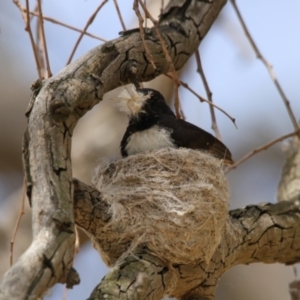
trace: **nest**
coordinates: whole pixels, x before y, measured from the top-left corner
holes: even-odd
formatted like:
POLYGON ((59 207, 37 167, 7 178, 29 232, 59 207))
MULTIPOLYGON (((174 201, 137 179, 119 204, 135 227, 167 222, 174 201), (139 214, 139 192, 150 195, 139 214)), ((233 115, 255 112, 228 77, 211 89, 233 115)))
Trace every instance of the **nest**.
POLYGON ((105 228, 100 229, 114 243, 125 245, 129 240, 131 245, 128 251, 132 251, 141 244, 145 244, 157 256, 171 263, 189 264, 198 261, 209 261, 219 243, 228 215, 228 200, 227 182, 222 169, 221 161, 204 152, 187 149, 164 149, 135 155, 101 166, 94 177, 94 184, 104 194, 104 199, 111 207, 112 217, 105 228))

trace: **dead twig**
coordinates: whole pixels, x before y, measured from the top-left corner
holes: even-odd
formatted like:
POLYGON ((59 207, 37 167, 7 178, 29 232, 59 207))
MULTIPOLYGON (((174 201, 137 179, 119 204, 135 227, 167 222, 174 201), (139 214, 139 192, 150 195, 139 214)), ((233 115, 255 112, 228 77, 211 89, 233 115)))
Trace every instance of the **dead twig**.
POLYGON ((10 244, 10 266, 12 266, 13 262, 13 253, 15 240, 16 236, 20 223, 22 217, 25 213, 25 193, 26 189, 25 178, 23 181, 22 195, 21 202, 21 207, 20 212, 16 221, 16 222, 12 237, 10 244))
POLYGON ((26 25, 27 22, 27 17, 26 13, 27 13, 26 9, 22 6, 19 0, 13 0, 13 2, 19 9, 21 13, 23 19, 26 25))
POLYGON ((175 86, 174 87, 174 93, 175 97, 174 98, 174 102, 175 110, 177 118, 183 118, 182 114, 181 116, 179 101, 179 96, 178 89, 180 85, 180 81, 178 77, 172 60, 168 52, 164 41, 160 33, 158 26, 158 21, 152 17, 142 0, 135 0, 135 2, 139 2, 143 9, 145 13, 145 17, 150 19, 152 23, 159 40, 166 59, 168 65, 170 69, 175 86))
MULTIPOLYGON (((96 35, 92 34, 88 32, 83 32, 83 30, 77 28, 64 23, 55 19, 48 17, 44 15, 43 14, 43 19, 50 22, 61 26, 69 29, 80 33, 84 33, 84 35, 86 35, 92 38, 97 39, 101 41, 106 42, 107 40, 96 35)), ((35 12, 30 11, 29 14, 33 16, 39 16, 39 14, 35 12)), ((24 12, 27 12, 25 8, 23 8, 24 12)))
POLYGON ((255 149, 250 152, 233 164, 228 167, 226 171, 227 172, 228 172, 233 169, 234 169, 239 165, 251 157, 260 152, 264 150, 266 150, 275 144, 286 139, 299 134, 300 132, 300 130, 296 130, 296 131, 290 133, 279 137, 259 147, 255 149))
POLYGON ((38 56, 37 49, 33 36, 31 28, 30 18, 29 11, 29 0, 26 0, 26 12, 27 10, 26 17, 26 22, 25 20, 26 25, 25 30, 28 32, 30 39, 33 51, 36 64, 39 78, 42 79, 41 69, 40 66, 40 62, 38 56))
POLYGON ((215 113, 213 105, 212 106, 213 101, 212 97, 212 93, 210 89, 205 75, 203 70, 200 56, 199 49, 195 52, 195 56, 197 65, 197 72, 199 73, 203 83, 207 96, 208 100, 212 103, 209 103, 209 107, 211 116, 212 124, 212 128, 214 131, 216 136, 220 141, 221 139, 221 137, 220 132, 218 127, 215 113))
POLYGON ((138 0, 134 0, 133 6, 133 10, 134 10, 137 17, 138 17, 139 27, 141 37, 143 46, 145 51, 146 57, 149 62, 153 68, 154 69, 156 69, 156 67, 153 60, 153 57, 150 52, 145 42, 144 34, 144 30, 143 25, 144 20, 141 14, 139 9, 138 0))
POLYGON ((76 51, 80 43, 88 28, 93 22, 98 13, 101 9, 108 1, 109 0, 103 0, 101 4, 99 5, 95 11, 91 16, 87 22, 78 39, 75 44, 75 45, 67 62, 67 65, 71 62, 76 51))
MULTIPOLYGON (((199 102, 205 102, 211 105, 222 112, 224 114, 232 121, 236 128, 237 128, 237 126, 235 122, 235 118, 234 118, 230 115, 223 109, 219 107, 219 106, 212 102, 204 98, 197 93, 191 88, 190 88, 188 84, 182 81, 180 81, 181 86, 182 86, 188 90, 195 96, 201 101, 199 102)), ((167 74, 163 74, 167 77, 171 79, 173 78, 169 75, 167 74)))
POLYGON ((295 129, 298 133, 299 138, 300 136, 300 128, 295 116, 291 108, 290 103, 281 86, 276 77, 273 67, 266 59, 262 54, 258 48, 251 35, 246 25, 239 9, 237 5, 235 0, 230 0, 236 13, 239 20, 246 36, 254 51, 258 59, 260 59, 267 69, 271 78, 273 81, 285 105, 288 112, 290 118, 295 129))
MULTIPOLYGON (((145 12, 145 26, 147 29, 147 17, 145 12)), ((147 2, 148 1, 144 0, 144 2, 143 2, 145 7, 147 7, 147 2)))
POLYGON ((36 26, 36 47, 39 59, 41 72, 43 78, 47 77, 47 70, 45 64, 45 54, 42 40, 42 36, 40 22, 40 20, 39 17, 36 26))
POLYGON ((119 19, 120 20, 123 31, 126 31, 126 27, 124 21, 122 17, 122 15, 119 8, 117 0, 114 0, 114 4, 118 15, 119 19))
POLYGON ((160 14, 162 14, 164 9, 164 0, 161 0, 160 14))
POLYGON ((42 12, 41 0, 38 0, 38 4, 39 22, 39 30, 41 39, 42 51, 43 51, 46 63, 47 74, 46 74, 45 78, 50 78, 52 75, 50 67, 50 65, 46 40, 43 22, 44 24, 42 12))

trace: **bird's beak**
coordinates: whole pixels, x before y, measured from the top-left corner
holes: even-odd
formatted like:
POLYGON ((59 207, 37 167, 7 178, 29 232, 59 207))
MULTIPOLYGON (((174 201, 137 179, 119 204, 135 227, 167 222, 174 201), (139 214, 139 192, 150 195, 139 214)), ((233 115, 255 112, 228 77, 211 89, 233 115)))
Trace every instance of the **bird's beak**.
POLYGON ((117 106, 119 106, 120 111, 122 111, 126 113, 129 117, 137 115, 141 112, 142 112, 142 108, 146 100, 150 98, 151 94, 146 95, 142 93, 137 91, 134 86, 129 86, 131 87, 125 87, 123 91, 121 93, 117 98, 118 101, 117 106))

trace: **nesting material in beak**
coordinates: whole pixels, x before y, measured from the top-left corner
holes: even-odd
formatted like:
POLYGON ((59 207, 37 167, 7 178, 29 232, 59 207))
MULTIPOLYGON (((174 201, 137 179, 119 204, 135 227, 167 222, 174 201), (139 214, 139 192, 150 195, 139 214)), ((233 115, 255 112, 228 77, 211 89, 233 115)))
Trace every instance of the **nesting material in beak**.
POLYGON ((137 91, 134 85, 128 85, 130 86, 126 86, 116 99, 116 105, 119 109, 121 112, 125 112, 129 117, 131 116, 135 116, 142 112, 142 108, 146 100, 150 98, 151 96, 151 92, 150 92, 146 95, 142 93, 137 91))

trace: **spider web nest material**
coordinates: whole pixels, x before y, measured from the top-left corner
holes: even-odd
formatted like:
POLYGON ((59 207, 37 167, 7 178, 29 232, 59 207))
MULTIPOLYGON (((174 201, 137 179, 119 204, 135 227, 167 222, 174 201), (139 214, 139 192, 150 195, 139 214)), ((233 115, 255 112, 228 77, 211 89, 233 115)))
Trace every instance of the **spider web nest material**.
MULTIPOLYGON (((104 199, 111 207, 112 217, 106 226, 100 230, 105 236, 106 242, 117 247, 116 243, 124 247, 124 243, 130 243, 129 251, 133 251, 139 244, 146 244, 151 251, 159 257, 172 263, 186 264, 201 260, 209 261, 219 243, 228 215, 228 200, 227 181, 222 169, 222 162, 207 153, 188 149, 177 149, 166 148, 159 150, 130 156, 105 165, 99 168, 93 180, 95 185, 104 195, 104 199)), ((109 262, 109 253, 98 244, 96 248, 100 251, 105 261, 109 262)))

